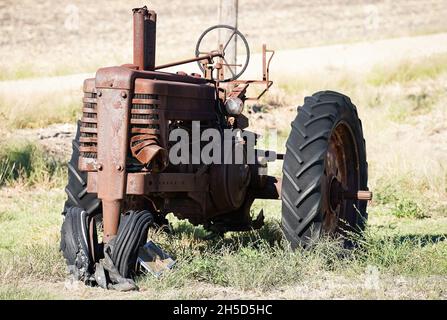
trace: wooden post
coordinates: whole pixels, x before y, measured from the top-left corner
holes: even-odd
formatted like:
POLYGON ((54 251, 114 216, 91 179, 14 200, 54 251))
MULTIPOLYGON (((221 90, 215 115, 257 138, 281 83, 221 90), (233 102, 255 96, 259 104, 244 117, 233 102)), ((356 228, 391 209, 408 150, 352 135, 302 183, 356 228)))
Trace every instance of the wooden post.
MULTIPOLYGON (((220 0, 218 13, 219 17, 219 24, 228 25, 237 28, 238 26, 238 0, 220 0)), ((237 37, 234 35, 230 42, 225 50, 226 55, 225 57, 226 61, 230 64, 236 64, 237 48, 237 37)), ((219 44, 225 44, 232 34, 230 30, 221 29, 219 33, 219 44)), ((234 70, 237 69, 234 67, 230 67, 234 70)))

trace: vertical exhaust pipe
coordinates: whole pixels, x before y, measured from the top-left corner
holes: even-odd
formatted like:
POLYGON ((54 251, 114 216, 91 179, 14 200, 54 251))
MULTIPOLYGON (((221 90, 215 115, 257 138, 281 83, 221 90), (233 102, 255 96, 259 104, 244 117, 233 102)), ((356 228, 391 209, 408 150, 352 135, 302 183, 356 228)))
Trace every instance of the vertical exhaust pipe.
POLYGON ((155 11, 149 10, 145 7, 133 9, 133 23, 134 33, 133 56, 133 64, 137 66, 139 70, 153 71, 155 67, 156 41, 156 15, 155 11))
MULTIPOLYGON (((126 158, 128 147, 128 141, 129 109, 131 93, 131 88, 113 88, 114 77, 122 79, 128 75, 125 69, 121 75, 119 68, 110 73, 107 68, 98 70, 96 77, 96 87, 98 91, 97 103, 98 107, 97 119, 98 123, 98 161, 101 165, 98 169, 98 198, 102 200, 104 232, 103 240, 106 244, 117 235, 119 224, 121 205, 125 196, 127 175, 126 170, 126 158)), ((156 13, 144 7, 133 9, 134 35, 134 64, 141 70, 154 70, 155 64, 156 22, 156 13)))

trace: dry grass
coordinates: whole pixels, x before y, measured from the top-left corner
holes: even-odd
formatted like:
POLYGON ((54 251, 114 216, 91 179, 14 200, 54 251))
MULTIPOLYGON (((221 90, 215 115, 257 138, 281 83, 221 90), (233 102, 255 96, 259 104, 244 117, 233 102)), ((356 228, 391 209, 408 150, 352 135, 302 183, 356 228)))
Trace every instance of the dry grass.
POLYGON ((438 222, 425 220, 426 231, 418 234, 408 233, 409 227, 417 223, 415 219, 399 220, 393 231, 383 232, 379 223, 372 222, 360 242, 360 246, 353 250, 343 249, 337 241, 323 240, 312 250, 291 251, 283 241, 278 226, 279 211, 276 205, 266 205, 268 222, 261 231, 227 234, 224 239, 204 240, 204 230, 171 217, 175 232, 172 236, 153 230, 149 236, 177 258, 177 267, 159 280, 149 276, 137 278, 141 289, 139 293, 114 293, 69 282, 65 272, 64 262, 57 248, 61 218, 60 211, 64 195, 62 189, 23 189, 16 187, 0 190, 0 197, 9 200, 0 205, 0 218, 9 213, 12 217, 0 220, 0 297, 9 299, 58 298, 166 299, 185 298, 191 299, 202 298, 396 298, 445 298, 445 287, 447 283, 447 249, 444 229, 437 233, 432 226, 438 222))
POLYGON ((50 93, 33 94, 18 96, 13 96, 9 95, 0 97, 0 117, 5 126, 10 129, 33 128, 41 128, 56 123, 61 123, 72 122, 80 115, 80 107, 81 95, 80 91, 72 92, 65 92, 54 91, 50 93))
MULTIPOLYGON (((16 1, 5 0, 0 3, 0 58, 0 80, 45 76, 52 76, 83 72, 93 72, 100 66, 126 63, 131 61, 132 26, 130 9, 143 4, 135 0, 122 2, 75 0, 59 2, 52 0, 35 1, 29 0, 16 1), (79 17, 79 29, 66 29, 66 21, 71 22, 76 10, 79 17)), ((447 10, 443 0, 415 1, 373 1, 361 2, 350 0, 339 3, 327 0, 309 1, 288 0, 277 2, 261 0, 257 1, 241 1, 239 11, 239 27, 247 36, 253 50, 259 50, 267 38, 270 46, 279 50, 325 44, 403 36, 447 30, 444 20, 447 10)), ((152 0, 149 5, 158 12, 157 57, 159 63, 191 56, 194 51, 195 42, 203 30, 217 23, 217 2, 204 0, 191 2, 176 0, 172 1, 152 0)))
POLYGON ((16 82, 3 82, 0 87, 0 119, 2 122, 2 128, 8 129, 33 128, 45 127, 55 123, 73 122, 80 115, 80 107, 82 96, 82 77, 77 77, 75 86, 64 84, 64 79, 58 79, 59 82, 48 79, 42 79, 41 81, 33 82, 20 81, 16 82))
POLYGON ((377 86, 381 86, 394 83, 401 84, 405 84, 412 81, 423 79, 432 79, 447 71, 447 55, 443 54, 430 56, 430 59, 424 59, 423 63, 418 63, 414 61, 404 61, 395 66, 378 66, 367 76, 367 82, 377 86))

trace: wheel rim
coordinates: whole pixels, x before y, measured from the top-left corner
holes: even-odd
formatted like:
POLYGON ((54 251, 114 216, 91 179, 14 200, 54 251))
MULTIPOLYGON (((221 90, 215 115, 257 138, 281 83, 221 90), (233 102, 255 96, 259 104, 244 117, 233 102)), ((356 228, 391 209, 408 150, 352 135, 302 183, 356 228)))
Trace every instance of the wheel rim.
POLYGON ((356 143, 351 129, 348 124, 344 122, 340 122, 332 131, 328 141, 328 148, 326 154, 323 187, 323 218, 322 229, 323 233, 331 235, 342 234, 349 228, 355 227, 357 213, 354 200, 343 198, 344 192, 351 191, 355 191, 359 189, 359 170, 360 166, 356 143))

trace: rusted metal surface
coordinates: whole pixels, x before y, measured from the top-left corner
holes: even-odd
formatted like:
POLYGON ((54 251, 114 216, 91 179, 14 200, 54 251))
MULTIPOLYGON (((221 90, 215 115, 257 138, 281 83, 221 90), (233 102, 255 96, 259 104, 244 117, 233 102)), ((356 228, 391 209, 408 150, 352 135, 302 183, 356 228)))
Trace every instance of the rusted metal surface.
POLYGON ((263 44, 262 49, 262 56, 263 62, 262 66, 263 72, 263 81, 265 81, 269 82, 269 70, 271 61, 275 53, 275 51, 267 48, 266 44, 263 44), (271 54, 267 62, 267 53, 271 53, 271 54))
POLYGON ((97 94, 95 86, 95 78, 86 79, 83 86, 84 96, 82 100, 83 104, 80 132, 80 148, 79 169, 83 171, 91 171, 96 170, 97 146, 97 94))
POLYGON ((237 80, 230 82, 238 85, 242 84, 243 85, 258 85, 263 87, 263 91, 256 96, 252 97, 246 97, 245 100, 250 101, 256 101, 260 99, 270 88, 273 84, 273 82, 271 81, 257 80, 237 80))
POLYGON ((155 67, 155 70, 158 70, 188 63, 200 61, 204 61, 204 63, 212 63, 214 57, 222 57, 222 52, 218 51, 216 51, 208 54, 193 58, 182 60, 166 64, 160 65, 155 67))
POLYGON ((157 103, 160 117, 164 117, 165 120, 183 120, 187 121, 198 120, 196 121, 214 119, 216 116, 215 104, 216 106, 215 93, 215 89, 207 84, 200 85, 199 83, 191 84, 178 81, 172 81, 145 79, 137 79, 135 82, 135 94, 138 98, 141 95, 152 95, 157 97, 157 101, 145 99, 134 99, 133 104, 150 104, 157 103))
POLYGON ((155 172, 163 170, 167 166, 168 160, 168 155, 166 149, 165 149, 159 145, 159 141, 157 135, 149 134, 141 134, 137 135, 133 135, 131 138, 131 147, 132 155, 142 163, 142 164, 147 165, 152 162, 153 166, 153 169, 155 172))
MULTIPOLYGON (((274 52, 263 46, 262 80, 236 80, 224 85, 220 80, 225 79, 224 68, 227 64, 225 58, 225 47, 221 45, 217 49, 192 58, 157 66, 155 65, 156 13, 144 7, 133 10, 134 32, 134 63, 98 69, 95 79, 87 79, 84 83, 84 94, 81 127, 79 170, 88 171, 87 192, 97 193, 102 202, 104 233, 104 242, 108 242, 117 234, 120 213, 132 203, 132 208, 150 206, 163 213, 174 212, 179 218, 188 218, 192 223, 223 222, 217 218, 223 215, 244 215, 243 222, 236 219, 236 223, 243 223, 246 229, 252 221, 245 216, 255 197, 278 199, 280 194, 280 180, 271 177, 257 178, 257 171, 247 164, 191 165, 170 166, 168 157, 169 143, 168 139, 170 127, 173 123, 190 130, 192 121, 201 121, 208 126, 223 129, 219 119, 219 109, 228 98, 237 97, 243 101, 254 99, 246 96, 247 89, 251 84, 262 85, 266 88, 258 98, 273 84, 269 79, 269 65, 274 52), (190 75, 181 72, 174 74, 155 70, 196 61, 203 67, 204 77, 196 74, 190 75), (213 80, 213 72, 218 69, 219 79, 213 80), (267 52, 272 52, 270 59, 266 57, 267 52)), ((248 127, 248 119, 242 114, 227 120, 230 125, 243 129, 248 127)))
POLYGON ((161 137, 166 130, 166 126, 164 116, 160 110, 160 102, 157 94, 135 94, 132 102, 130 119, 131 133, 130 143, 132 155, 142 164, 147 165, 151 163, 153 171, 161 171, 168 165, 168 156, 166 148, 161 146, 161 137))
POLYGON ((373 196, 372 192, 370 191, 343 191, 340 198, 345 199, 360 200, 367 201, 372 200, 373 196))
POLYGON ((228 98, 244 98, 248 87, 249 87, 249 84, 247 83, 235 83, 231 91, 228 95, 228 98))
POLYGON ((242 87, 244 90, 244 95, 246 90, 249 85, 253 85, 262 86, 263 90, 255 97, 245 97, 245 100, 250 101, 256 101, 260 99, 270 88, 273 84, 273 81, 270 81, 270 64, 275 52, 274 50, 267 49, 267 45, 263 44, 262 49, 262 80, 235 80, 230 83, 235 85, 233 89, 229 95, 231 96, 239 94, 240 89, 237 88, 242 87), (267 53, 271 53, 270 55, 267 60, 267 53))
POLYGON ((98 184, 98 198, 102 200, 104 221, 104 234, 105 242, 117 234, 121 206, 121 202, 124 198, 125 194, 126 178, 126 158, 129 146, 128 136, 129 134, 129 108, 131 101, 131 96, 130 88, 115 88, 113 84, 127 81, 126 80, 131 74, 123 69, 115 69, 112 76, 108 69, 100 69, 96 75, 97 103, 97 156, 98 176, 101 183, 98 184))
MULTIPOLYGON (((136 173, 127 173, 126 195, 147 195, 152 193, 175 192, 209 192, 209 175, 198 176, 197 174, 191 173, 157 173, 140 172, 136 173)), ((88 177, 88 193, 97 193, 98 189, 98 182, 99 176, 97 172, 89 172, 88 177)))
POLYGON ((156 45, 156 13, 147 9, 147 6, 146 7, 133 9, 134 33, 134 49, 133 53, 134 57, 134 64, 141 70, 154 70, 155 65, 156 45))

